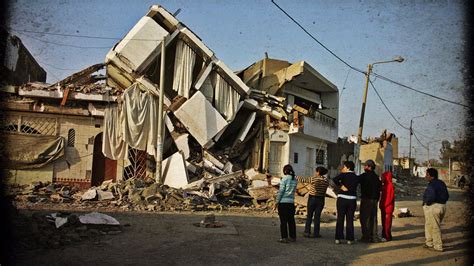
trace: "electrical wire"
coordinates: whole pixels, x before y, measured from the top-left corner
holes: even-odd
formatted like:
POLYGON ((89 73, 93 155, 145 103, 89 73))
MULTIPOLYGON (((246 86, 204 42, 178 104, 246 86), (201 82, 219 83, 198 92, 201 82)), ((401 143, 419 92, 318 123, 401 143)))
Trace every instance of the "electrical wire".
POLYGON ((373 75, 378 78, 405 88, 419 93, 436 99, 454 104, 465 108, 469 108, 469 106, 468 105, 453 101, 447 99, 431 94, 424 92, 409 86, 403 84, 381 75, 376 73, 372 72, 372 76, 373 75))
POLYGON ((105 37, 86 35, 79 35, 71 34, 55 33, 38 31, 26 30, 20 29, 8 28, 2 27, 5 29, 9 31, 27 33, 41 34, 48 35, 78 38, 94 39, 109 40, 121 40, 142 41, 155 41, 153 42, 159 41, 163 41, 160 39, 152 39, 132 38, 127 38, 109 37, 105 37))
POLYGON ((297 21, 273 0, 270 1, 291 20, 298 26, 309 36, 327 51, 340 61, 353 70, 364 74, 366 73, 364 71, 354 67, 338 56, 332 51, 322 43, 308 31, 297 21))
POLYGON ((44 43, 51 44, 59 46, 72 47, 72 48, 89 49, 109 49, 113 46, 81 46, 69 44, 60 43, 44 40, 22 33, 21 36, 24 37, 36 40, 44 43))
POLYGON ((415 131, 414 133, 412 129, 412 133, 415 138, 420 145, 424 148, 427 149, 427 145, 426 147, 419 139, 415 133, 415 131))
POLYGON ((55 66, 48 63, 43 62, 39 60, 35 60, 37 61, 41 64, 46 65, 53 68, 58 70, 71 71, 78 71, 81 69, 76 69, 60 68, 55 66))
POLYGON ((385 103, 377 90, 370 79, 369 77, 369 82, 376 93, 376 94, 381 102, 384 106, 385 108, 398 125, 403 128, 407 130, 410 130, 409 127, 407 127, 401 124, 398 120, 393 114, 385 103))
MULTIPOLYGON (((332 51, 323 44, 307 30, 287 12, 272 0, 270 1, 287 16, 291 20, 305 32, 309 36, 320 45, 327 51, 336 58, 350 68, 357 72, 361 73, 365 75, 368 73, 355 67, 350 64, 338 56, 332 51)), ((462 107, 469 108, 469 106, 458 102, 453 101, 431 94, 424 92, 409 86, 403 84, 381 75, 374 72, 370 73, 376 77, 392 83, 410 90, 417 92, 426 96, 432 97, 442 101, 448 102, 462 107)))

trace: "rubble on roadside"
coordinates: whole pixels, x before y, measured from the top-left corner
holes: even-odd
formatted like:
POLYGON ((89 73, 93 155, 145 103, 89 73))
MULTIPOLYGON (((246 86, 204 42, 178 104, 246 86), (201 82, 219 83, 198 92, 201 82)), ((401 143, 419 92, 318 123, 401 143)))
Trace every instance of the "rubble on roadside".
POLYGON ((34 250, 44 248, 61 248, 67 245, 72 245, 88 239, 100 244, 100 239, 106 235, 114 235, 123 232, 123 227, 129 225, 121 225, 114 217, 101 213, 94 212, 92 213, 79 214, 64 212, 58 212, 45 215, 37 212, 30 216, 28 215, 17 213, 12 217, 12 221, 15 225, 14 230, 12 233, 17 241, 11 244, 18 250, 34 250))

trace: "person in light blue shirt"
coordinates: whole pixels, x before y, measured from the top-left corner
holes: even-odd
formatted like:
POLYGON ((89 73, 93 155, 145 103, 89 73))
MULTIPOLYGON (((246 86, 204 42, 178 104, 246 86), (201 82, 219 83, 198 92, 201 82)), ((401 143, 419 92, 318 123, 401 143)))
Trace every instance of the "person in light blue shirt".
POLYGON ((294 216, 295 214, 295 208, 294 201, 297 182, 294 171, 290 164, 284 166, 283 170, 284 176, 281 180, 279 190, 276 197, 276 207, 278 210, 280 221, 280 226, 281 238, 278 242, 285 243, 292 242, 296 241, 296 225, 294 216), (288 230, 289 232, 289 239, 288 236, 288 230))

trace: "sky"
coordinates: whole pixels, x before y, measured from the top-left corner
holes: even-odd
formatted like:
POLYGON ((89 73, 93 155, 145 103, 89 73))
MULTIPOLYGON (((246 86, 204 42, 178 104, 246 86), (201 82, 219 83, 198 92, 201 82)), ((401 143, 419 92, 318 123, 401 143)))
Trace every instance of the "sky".
MULTIPOLYGON (((93 64, 103 62, 106 54, 118 40, 110 38, 106 40, 56 36, 44 33, 52 33, 122 38, 148 10, 151 5, 159 4, 172 13, 181 8, 177 18, 199 36, 210 49, 234 71, 240 70, 263 58, 266 51, 269 57, 293 62, 304 60, 339 88, 340 93, 339 120, 339 137, 357 135, 365 80, 364 74, 353 71, 325 50, 279 10, 270 0, 220 1, 215 0, 189 1, 182 0, 166 1, 113 1, 17 0, 11 1, 8 26, 14 34, 20 37, 27 48, 48 73, 47 82, 52 83, 93 64), (44 32, 43 34, 22 32, 22 30, 44 32)), ((425 0, 419 1, 397 0, 391 1, 341 1, 304 1, 274 0, 277 4, 287 12, 321 42, 338 56, 356 68, 365 70, 370 63, 389 60, 397 56, 405 58, 405 62, 374 65, 375 72, 414 88, 452 101, 468 104, 464 97, 463 36, 464 22, 462 1, 425 0)), ((412 137, 412 152, 418 161, 426 161, 429 142, 430 158, 437 158, 443 138, 451 141, 463 135, 466 108, 429 97, 373 77, 373 83, 389 109, 404 127, 409 127, 412 117, 425 116, 413 119, 413 128, 421 143, 412 137)), ((373 89, 369 88, 363 136, 379 136, 384 128, 398 136, 400 156, 408 155, 409 131, 399 126, 384 107, 373 89)))

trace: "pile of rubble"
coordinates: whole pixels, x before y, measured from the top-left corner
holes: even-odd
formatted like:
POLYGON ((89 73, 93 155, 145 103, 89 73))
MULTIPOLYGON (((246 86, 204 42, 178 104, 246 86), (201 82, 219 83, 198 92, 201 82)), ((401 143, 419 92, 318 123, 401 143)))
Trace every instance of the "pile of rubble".
POLYGON ((47 215, 35 212, 31 215, 21 214, 17 212, 12 217, 12 234, 15 241, 11 244, 16 251, 20 251, 33 250, 41 248, 60 248, 86 240, 92 240, 99 244, 102 235, 114 235, 122 232, 124 226, 128 226, 128 224, 122 226, 116 219, 108 215, 96 212, 83 214, 77 214, 61 212, 47 215))
MULTIPOLYGON (((103 182, 101 186, 81 191, 75 187, 56 183, 46 183, 36 182, 25 188, 13 187, 8 191, 15 195, 16 202, 26 202, 30 204, 43 203, 64 203, 72 205, 80 205, 84 207, 115 207, 125 210, 158 211, 193 211, 222 210, 234 206, 246 209, 253 208, 268 210, 273 207, 273 201, 277 188, 271 185, 261 186, 258 180, 251 181, 240 171, 238 172, 211 178, 204 178, 190 183, 184 187, 179 189, 160 184, 151 179, 129 179, 125 181, 113 182, 111 180, 103 182), (258 191, 264 192, 266 196, 258 196, 258 191)), ((279 178, 274 178, 274 183, 279 182, 279 178)))

